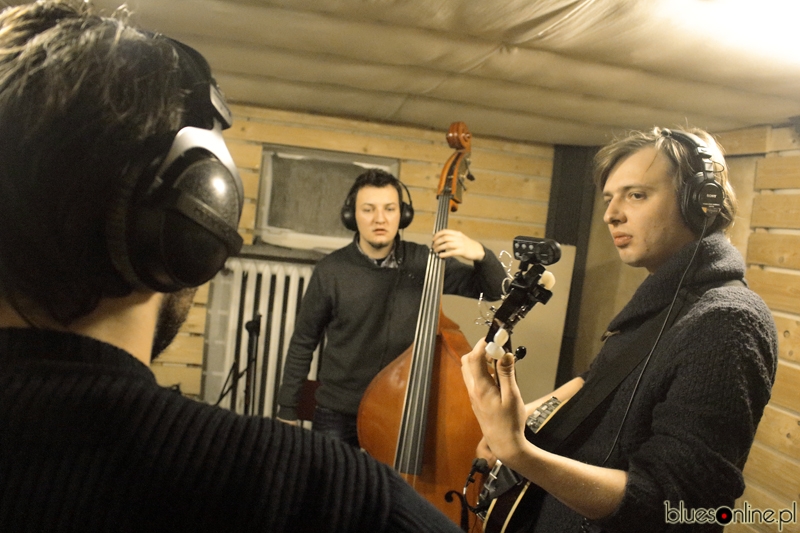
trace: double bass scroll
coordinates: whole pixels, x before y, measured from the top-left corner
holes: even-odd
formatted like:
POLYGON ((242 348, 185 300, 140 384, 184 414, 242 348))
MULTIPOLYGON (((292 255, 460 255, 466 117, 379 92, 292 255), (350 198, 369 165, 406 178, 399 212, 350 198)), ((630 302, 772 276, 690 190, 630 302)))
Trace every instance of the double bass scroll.
POLYGON ((449 211, 454 212, 458 210, 458 204, 462 203, 462 196, 465 189, 463 180, 475 181, 474 177, 469 170, 469 166, 471 151, 471 134, 463 122, 456 122, 451 125, 446 137, 449 146, 455 150, 443 167, 437 192, 439 199, 444 194, 450 194, 449 211))

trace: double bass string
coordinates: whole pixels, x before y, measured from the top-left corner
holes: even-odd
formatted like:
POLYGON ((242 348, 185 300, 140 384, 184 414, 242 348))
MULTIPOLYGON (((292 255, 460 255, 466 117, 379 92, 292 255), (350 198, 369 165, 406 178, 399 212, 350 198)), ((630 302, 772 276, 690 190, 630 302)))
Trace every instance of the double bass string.
MULTIPOLYGON (((417 381, 415 385, 416 395, 416 405, 413 417, 415 427, 412 433, 414 437, 409 447, 410 451, 411 468, 417 470, 421 467, 428 411, 430 389, 438 321, 439 308, 444 273, 443 268, 444 262, 437 254, 432 253, 429 260, 430 270, 428 281, 429 288, 428 292, 425 327, 425 337, 422 345, 425 349, 417 357, 419 368, 415 376, 417 381)), ((440 198, 439 207, 434 233, 446 227, 449 213, 449 195, 443 193, 440 198)))
MULTIPOLYGON (((426 355, 430 350, 432 311, 436 306, 430 304, 435 294, 435 284, 437 260, 435 253, 431 249, 427 265, 420 310, 416 332, 415 346, 410 373, 404 408, 403 425, 399 439, 397 450, 396 466, 399 471, 409 473, 415 473, 415 462, 417 451, 415 444, 419 441, 420 432, 424 431, 421 418, 425 418, 424 407, 427 402, 427 389, 425 385, 426 379, 418 379, 425 373, 426 365, 426 355)), ((438 231, 442 212, 442 203, 440 199, 434 232, 438 231)))
MULTIPOLYGON (((428 260, 421 303, 422 308, 418 316, 418 320, 414 351, 405 401, 403 421, 398 440, 395 468, 401 472, 419 474, 421 470, 429 401, 439 311, 444 273, 444 261, 431 249, 428 260)), ((440 195, 434 233, 447 227, 450 203, 450 194, 444 193, 440 195)))

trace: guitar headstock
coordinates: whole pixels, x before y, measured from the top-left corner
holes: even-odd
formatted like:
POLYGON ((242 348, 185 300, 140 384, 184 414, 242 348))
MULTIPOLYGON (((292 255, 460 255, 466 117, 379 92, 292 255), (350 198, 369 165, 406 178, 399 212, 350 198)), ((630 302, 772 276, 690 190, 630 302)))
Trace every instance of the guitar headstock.
POLYGON ((560 246, 555 240, 530 237, 516 237, 514 241, 514 258, 520 260, 520 270, 513 276, 508 290, 499 308, 496 310, 485 338, 487 342, 487 352, 495 359, 499 358, 504 352, 511 352, 510 335, 514 327, 536 303, 546 304, 552 296, 551 290, 556 281, 553 274, 545 269, 544 265, 556 263, 560 258, 560 246))

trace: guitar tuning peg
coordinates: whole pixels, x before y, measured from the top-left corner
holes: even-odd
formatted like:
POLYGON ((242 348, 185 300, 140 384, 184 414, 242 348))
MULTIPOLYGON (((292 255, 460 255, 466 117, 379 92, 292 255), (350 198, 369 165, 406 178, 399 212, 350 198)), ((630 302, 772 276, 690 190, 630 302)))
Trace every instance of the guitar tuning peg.
POLYGON ((501 346, 493 342, 489 342, 486 347, 486 353, 492 358, 496 360, 500 359, 504 355, 505 351, 501 346))
POLYGON ((466 176, 469 181, 475 181, 476 178, 470 173, 472 172, 468 172, 466 176))
POLYGON ((503 328, 499 328, 495 334, 493 340, 498 346, 503 346, 507 343, 509 338, 509 334, 507 330, 503 328))
POLYGON ((526 356, 527 352, 527 350, 525 346, 518 346, 516 349, 514 354, 517 361, 521 360, 526 356))

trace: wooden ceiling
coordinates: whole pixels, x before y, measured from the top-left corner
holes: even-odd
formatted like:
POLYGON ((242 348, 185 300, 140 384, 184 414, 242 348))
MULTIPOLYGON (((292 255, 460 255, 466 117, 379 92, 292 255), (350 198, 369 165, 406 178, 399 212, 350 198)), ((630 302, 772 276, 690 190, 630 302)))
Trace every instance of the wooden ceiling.
MULTIPOLYGON (((274 108, 444 130, 454 120, 463 120, 478 135, 555 144, 587 145, 604 143, 612 134, 631 129, 692 124, 717 132, 763 124, 781 124, 800 114, 800 51, 786 55, 781 48, 761 49, 767 38, 746 41, 766 24, 772 24, 773 37, 779 36, 788 13, 773 12, 782 2, 740 2, 732 0, 128 0, 134 22, 186 42, 206 55, 224 92, 231 101, 274 108), (751 13, 745 22, 725 15, 751 13)), ((119 2, 91 0, 108 14, 119 2)))

